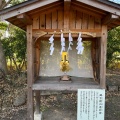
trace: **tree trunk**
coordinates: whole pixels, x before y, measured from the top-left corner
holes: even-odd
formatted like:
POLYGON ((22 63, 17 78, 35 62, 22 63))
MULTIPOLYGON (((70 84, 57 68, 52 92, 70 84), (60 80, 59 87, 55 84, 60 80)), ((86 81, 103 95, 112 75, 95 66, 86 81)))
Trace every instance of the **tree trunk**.
POLYGON ((0 69, 2 69, 5 73, 6 75, 7 73, 7 64, 6 60, 3 49, 1 41, 0 42, 0 69))
MULTIPOLYGON (((1 40, 0 43, 0 69, 2 69, 5 73, 6 75, 8 73, 7 68, 7 64, 5 56, 2 45, 1 40)), ((7 6, 12 0, 8 0, 8 2, 7 2, 4 0, 0 0, 0 10, 7 6)))

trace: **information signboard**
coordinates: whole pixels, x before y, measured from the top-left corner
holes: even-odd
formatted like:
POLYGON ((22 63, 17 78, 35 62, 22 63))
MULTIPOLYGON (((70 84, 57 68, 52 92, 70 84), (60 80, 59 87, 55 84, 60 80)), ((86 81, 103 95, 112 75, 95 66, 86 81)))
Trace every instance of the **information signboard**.
POLYGON ((78 99, 77 114, 77 120, 104 120, 105 104, 105 90, 103 89, 79 89, 78 92, 78 99))

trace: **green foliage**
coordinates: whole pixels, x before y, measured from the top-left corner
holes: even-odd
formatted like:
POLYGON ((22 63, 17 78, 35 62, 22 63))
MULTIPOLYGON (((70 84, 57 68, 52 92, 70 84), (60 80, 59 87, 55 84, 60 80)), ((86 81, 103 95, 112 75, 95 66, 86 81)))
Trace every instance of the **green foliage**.
MULTIPOLYGON (((13 62, 16 67, 17 70, 20 70, 22 67, 24 63, 25 65, 26 47, 26 37, 25 32, 18 28, 14 26, 13 25, 6 22, 0 22, 0 44, 2 41, 2 45, 4 49, 5 54, 7 59, 9 58, 11 62, 9 63, 12 63, 13 62), (8 31, 9 35, 10 36, 6 36, 6 31, 8 31)), ((27 0, 4 0, 0 6, 1 10, 2 9, 6 7, 12 6, 25 1, 27 0)), ((3 51, 2 53, 4 54, 3 51)))
POLYGON ((120 54, 120 26, 118 27, 117 27, 108 32, 108 36, 107 51, 107 65, 109 68, 110 64, 111 64, 117 60, 117 56, 119 56, 120 54))
POLYGON ((7 23, 3 22, 0 22, 0 30, 6 30, 8 26, 7 23))
POLYGON ((6 30, 8 26, 6 22, 0 22, 0 41, 4 35, 6 30))
POLYGON ((21 66, 24 61, 25 63, 26 55, 26 35, 24 31, 19 28, 14 26, 10 24, 9 25, 8 29, 9 31, 9 35, 10 33, 9 37, 4 37, 6 38, 2 39, 2 42, 5 54, 7 59, 9 59, 13 61, 15 65, 17 70, 20 70, 22 66, 21 66))
POLYGON ((26 0, 13 0, 10 2, 10 6, 11 6, 21 3, 25 1, 28 1, 26 0))

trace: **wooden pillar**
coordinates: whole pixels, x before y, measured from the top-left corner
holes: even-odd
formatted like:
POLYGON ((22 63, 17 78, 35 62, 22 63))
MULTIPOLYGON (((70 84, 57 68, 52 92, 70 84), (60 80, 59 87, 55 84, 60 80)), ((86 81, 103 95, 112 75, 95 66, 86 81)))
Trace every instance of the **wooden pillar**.
POLYGON ((36 102, 35 109, 35 114, 40 114, 40 91, 38 90, 36 91, 35 92, 35 96, 36 94, 35 98, 36 102))
POLYGON ((94 79, 96 80, 96 76, 95 63, 95 40, 93 41, 92 39, 91 43, 92 42, 91 48, 91 52, 92 62, 93 74, 94 79))
POLYGON ((32 25, 27 25, 27 86, 28 84, 27 88, 28 86, 27 102, 27 120, 34 120, 33 107, 33 95, 32 86, 34 79, 34 49, 32 37, 32 25))
POLYGON ((101 42, 101 46, 100 59, 100 87, 102 88, 106 88, 106 56, 107 42, 107 26, 106 25, 102 25, 101 39, 100 44, 101 42))
POLYGON ((99 60, 100 56, 100 38, 96 38, 96 73, 97 81, 100 82, 100 68, 99 70, 100 66, 100 58, 99 60))
MULTIPOLYGON (((35 55, 36 67, 36 77, 40 76, 39 75, 40 63, 40 42, 38 39, 36 43, 35 51, 36 57, 35 55)), ((36 103, 35 108, 35 114, 40 114, 40 91, 38 90, 36 91, 35 92, 35 99, 36 103)))
POLYGON ((40 64, 40 41, 38 39, 35 46, 35 72, 36 76, 39 76, 40 64))

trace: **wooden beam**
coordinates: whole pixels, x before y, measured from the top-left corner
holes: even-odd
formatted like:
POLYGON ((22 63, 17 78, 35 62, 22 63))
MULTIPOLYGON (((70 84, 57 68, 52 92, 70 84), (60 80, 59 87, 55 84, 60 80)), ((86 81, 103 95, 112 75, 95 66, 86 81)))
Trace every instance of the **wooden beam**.
POLYGON ((66 90, 73 91, 77 91, 79 89, 92 89, 90 88, 94 89, 92 88, 100 89, 100 87, 98 83, 94 82, 94 80, 90 78, 86 78, 72 77, 70 78, 75 82, 73 83, 68 82, 70 83, 68 83, 64 82, 66 83, 59 82, 60 77, 38 77, 37 80, 33 85, 33 90, 46 90, 53 91, 51 90, 59 91, 57 90, 62 91, 66 90))
MULTIPOLYGON (((83 35, 80 37, 84 38, 83 41, 92 41, 97 39, 95 38, 93 38, 86 35, 83 35)), ((48 41, 51 36, 50 35, 47 35, 40 37, 41 38, 37 41, 43 41, 41 40, 45 41, 44 40, 47 41, 48 41)), ((55 35, 55 37, 54 37, 56 41, 60 41, 60 35, 55 35)), ((77 33, 76 35, 72 35, 74 41, 77 41, 78 37, 77 33)), ((64 36, 67 40, 68 36, 68 35, 64 35, 64 36)))
POLYGON ((34 16, 32 17, 35 17, 41 14, 49 13, 58 9, 62 9, 63 7, 63 2, 61 1, 57 2, 59 1, 52 3, 44 6, 40 8, 38 8, 34 10, 33 10, 27 14, 34 16))
POLYGON ((40 8, 41 7, 49 4, 52 3, 59 1, 60 0, 45 0, 39 1, 39 0, 36 2, 31 4, 18 8, 17 8, 13 10, 7 11, 7 12, 0 15, 0 21, 5 20, 12 17, 16 16, 23 13, 28 12, 31 10, 33 10, 37 8, 40 8))
POLYGON ((27 103, 27 120, 33 120, 34 119, 33 112, 33 95, 32 86, 34 78, 34 53, 33 50, 34 52, 33 47, 32 30, 32 25, 28 25, 27 28, 27 83, 28 87, 27 90, 28 88, 27 103))
POLYGON ((113 14, 115 14, 119 16, 120 16, 120 9, 115 7, 113 7, 104 3, 100 2, 96 0, 75 0, 77 1, 91 6, 95 8, 97 8, 103 10, 107 12, 109 12, 113 14))
POLYGON ((76 7, 72 6, 71 7, 71 8, 80 12, 82 12, 96 17, 101 18, 103 17, 99 14, 94 13, 96 12, 88 11, 88 10, 81 7, 75 6, 76 7))
MULTIPOLYGON (((42 39, 46 39, 47 37, 47 41, 51 36, 51 34, 47 34, 39 38, 42 39)), ((94 37, 86 34, 82 34, 81 37, 84 38, 90 38, 88 39, 92 38, 96 38, 94 37)), ((54 36, 55 40, 60 40, 60 34, 55 34, 54 36)), ((78 38, 78 33, 74 34, 72 34, 73 39, 74 38, 78 38)), ((64 34, 64 37, 67 38, 68 38, 68 33, 64 34)), ((97 33, 96 37, 100 37, 102 35, 100 34, 98 35, 97 33)))
POLYGON ((64 30, 69 30, 69 16, 71 3, 71 0, 64 0, 64 30))
POLYGON ((33 31, 33 37, 35 38, 35 42, 41 37, 47 34, 48 33, 40 30, 36 30, 38 31, 33 31))
POLYGON ((100 59, 100 87, 105 89, 106 87, 106 56, 107 42, 107 25, 102 25, 101 39, 101 46, 100 59))
MULTIPOLYGON (((86 29, 81 29, 83 30, 79 29, 78 30, 74 29, 72 30, 71 28, 70 32, 72 33, 72 36, 78 36, 78 33, 81 32, 83 37, 101 37, 101 29, 88 29, 90 30, 86 29)), ((37 39, 40 37, 44 36, 45 37, 50 37, 51 34, 55 34, 55 37, 60 37, 61 32, 59 31, 61 30, 56 29, 48 30, 50 29, 39 30, 35 30, 34 28, 33 32, 33 36, 37 39)), ((66 35, 67 38, 68 36, 69 31, 63 31, 64 35, 66 35)))
MULTIPOLYGON (((81 32, 82 35, 86 35, 92 37, 96 37, 96 33, 85 32, 81 32)), ((73 31, 63 31, 62 33, 65 34, 70 34, 68 33, 75 34, 79 34, 79 32, 73 31)), ((48 35, 56 34, 55 35, 57 34, 60 35, 61 33, 62 32, 47 32, 48 35)))
POLYGON ((24 24, 27 25, 32 25, 32 19, 26 14, 21 14, 16 17, 24 24))
POLYGON ((78 3, 80 2, 76 1, 72 3, 74 5, 82 9, 84 9, 88 10, 88 13, 90 11, 96 14, 100 14, 102 16, 106 14, 103 10, 98 9, 94 9, 91 5, 90 7, 89 4, 87 5, 83 3, 78 3))
POLYGON ((62 5, 57 6, 51 7, 45 9, 45 8, 41 10, 41 9, 38 10, 40 11, 32 14, 31 12, 28 13, 30 17, 31 15, 32 18, 37 17, 41 14, 48 14, 55 11, 62 10, 62 8, 63 10, 62 5))
POLYGON ((107 15, 104 19, 103 17, 102 24, 107 25, 113 22, 118 19, 119 19, 119 16, 112 14, 107 15))
MULTIPOLYGON (((98 33, 102 31, 102 29, 70 29, 70 31, 81 32, 93 32, 98 33)), ((37 32, 41 31, 48 32, 60 32, 62 30, 60 29, 41 29, 43 30, 37 29, 33 29, 33 32, 37 32)), ((69 32, 68 30, 67 32, 69 32)), ((66 32, 66 31, 65 30, 65 32, 66 32)))

